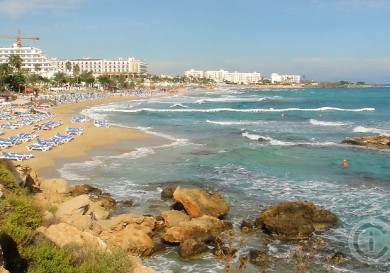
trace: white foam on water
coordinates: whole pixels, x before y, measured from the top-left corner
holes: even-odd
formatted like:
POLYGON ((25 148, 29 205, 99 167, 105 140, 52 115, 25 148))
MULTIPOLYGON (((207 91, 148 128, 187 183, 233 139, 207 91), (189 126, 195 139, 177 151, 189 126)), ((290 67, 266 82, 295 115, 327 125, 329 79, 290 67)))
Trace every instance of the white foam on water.
POLYGON ((235 125, 262 125, 270 122, 268 121, 218 121, 206 120, 207 123, 212 124, 220 125, 224 126, 235 125))
POLYGON ((345 126, 349 124, 345 122, 327 121, 321 121, 313 119, 311 119, 309 120, 310 124, 320 126, 345 126))
POLYGON ((389 130, 385 130, 376 128, 369 128, 361 126, 356 126, 358 127, 353 128, 353 132, 364 133, 373 133, 381 135, 390 136, 390 132, 389 130))
POLYGON ((130 109, 107 109, 105 108, 95 109, 95 111, 108 112, 120 112, 135 113, 144 112, 169 113, 169 112, 173 113, 177 112, 178 113, 188 113, 199 112, 204 113, 227 112, 241 112, 246 113, 279 112, 288 112, 292 111, 305 112, 314 112, 333 111, 352 112, 356 112, 375 111, 375 108, 368 108, 348 109, 333 107, 321 107, 319 108, 290 108, 276 109, 272 108, 264 109, 261 108, 257 109, 244 109, 224 108, 202 109, 156 109, 152 108, 130 109))
POLYGON ((278 140, 268 136, 265 136, 257 134, 250 133, 246 131, 240 134, 242 135, 242 136, 251 140, 258 141, 263 144, 263 143, 272 145, 277 146, 296 146, 300 145, 315 146, 320 146, 318 147, 327 146, 339 146, 342 145, 334 142, 321 142, 314 139, 313 140, 312 138, 310 142, 306 142, 298 141, 297 142, 287 141, 278 140))
POLYGON ((178 107, 185 108, 189 108, 189 107, 179 103, 175 103, 177 104, 173 104, 173 105, 169 107, 171 108, 178 107))

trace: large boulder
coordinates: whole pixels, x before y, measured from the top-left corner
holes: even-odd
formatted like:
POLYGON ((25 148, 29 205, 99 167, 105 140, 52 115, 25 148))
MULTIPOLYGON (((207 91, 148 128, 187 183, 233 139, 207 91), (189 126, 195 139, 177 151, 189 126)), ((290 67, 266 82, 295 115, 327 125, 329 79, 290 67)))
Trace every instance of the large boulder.
POLYGON ((63 202, 68 199, 69 199, 70 195, 70 191, 68 183, 67 180, 55 178, 57 179, 52 179, 42 180, 40 183, 40 189, 41 189, 44 196, 50 203, 56 203, 58 204, 63 202))
POLYGON ((76 185, 72 187, 70 187, 70 191, 72 196, 77 196, 87 194, 91 194, 97 196, 101 195, 102 193, 103 192, 99 189, 88 184, 82 184, 80 185, 76 185))
POLYGON ((89 229, 92 225, 92 218, 91 214, 86 214, 89 210, 90 206, 90 198, 86 195, 80 195, 65 202, 59 205, 57 210, 55 214, 56 219, 60 222, 64 222, 73 225, 81 230, 89 229))
POLYGON ((134 214, 122 214, 111 218, 107 220, 101 220, 96 223, 100 232, 105 231, 120 231, 128 226, 132 226, 139 230, 143 230, 146 234, 151 235, 153 234, 153 231, 156 227, 157 222, 155 218, 150 216, 146 216, 134 214))
POLYGON ((223 231, 224 227, 224 222, 215 217, 205 215, 197 218, 193 218, 189 221, 181 222, 176 226, 167 229, 165 233, 161 237, 164 242, 171 243, 181 243, 187 240, 191 239, 195 240, 199 242, 204 242, 212 239, 223 231))
POLYGON ((361 136, 363 137, 345 138, 341 143, 346 144, 363 146, 371 148, 382 149, 389 149, 390 147, 390 136, 361 136))
POLYGON ((56 225, 52 225, 49 227, 41 227, 37 229, 38 233, 43 235, 49 240, 59 247, 71 246, 75 245, 92 247, 94 249, 101 251, 107 251, 108 249, 107 244, 105 243, 99 238, 87 232, 84 232, 69 224, 65 223, 60 223, 56 225))
POLYGON ((119 231, 111 230, 104 231, 98 236, 103 240, 112 248, 119 248, 126 252, 130 254, 142 256, 147 256, 152 254, 154 247, 154 243, 150 237, 143 230, 136 227, 136 226, 129 225, 119 231))
POLYGON ((183 205, 187 213, 192 217, 199 217, 203 215, 207 215, 215 217, 221 217, 227 214, 229 210, 229 206, 220 193, 209 193, 201 189, 177 187, 173 195, 174 199, 179 202, 183 205))
POLYGON ((286 202, 265 208, 256 219, 256 226, 271 234, 275 238, 283 240, 306 239, 315 231, 334 226, 337 222, 337 216, 331 212, 326 210, 320 210, 312 203, 304 201, 299 201, 295 202, 286 202))
POLYGON ((169 227, 177 226, 182 222, 190 221, 191 217, 188 215, 180 211, 175 210, 171 210, 169 211, 165 211, 161 213, 161 216, 163 219, 166 227, 171 228, 169 227))

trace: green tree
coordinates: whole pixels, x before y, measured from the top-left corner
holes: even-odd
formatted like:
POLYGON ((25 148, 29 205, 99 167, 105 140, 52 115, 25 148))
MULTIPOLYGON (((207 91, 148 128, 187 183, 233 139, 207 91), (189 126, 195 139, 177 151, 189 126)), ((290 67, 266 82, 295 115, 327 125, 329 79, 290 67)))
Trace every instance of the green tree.
POLYGON ((13 54, 11 55, 10 56, 8 62, 9 65, 13 71, 11 72, 20 72, 22 67, 22 58, 18 55, 13 54))
POLYGON ((80 81, 80 82, 84 82, 88 85, 90 86, 91 85, 95 82, 95 79, 91 70, 90 72, 82 71, 84 72, 81 72, 79 77, 80 81))
POLYGON ((53 77, 53 81, 58 85, 56 86, 62 86, 70 81, 69 80, 69 79, 65 73, 61 72, 56 72, 58 73, 55 73, 53 77))
POLYGON ((73 66, 73 75, 76 80, 76 83, 80 83, 79 82, 80 68, 78 64, 77 64, 73 66))
POLYGON ((98 81, 103 87, 107 87, 105 86, 112 84, 112 82, 111 78, 107 75, 99 75, 98 77, 98 81))
POLYGON ((72 68, 72 64, 68 61, 65 63, 65 67, 68 72, 70 72, 72 68))
POLYGON ((41 71, 41 64, 36 63, 35 65, 34 63, 34 71, 37 72, 41 71))

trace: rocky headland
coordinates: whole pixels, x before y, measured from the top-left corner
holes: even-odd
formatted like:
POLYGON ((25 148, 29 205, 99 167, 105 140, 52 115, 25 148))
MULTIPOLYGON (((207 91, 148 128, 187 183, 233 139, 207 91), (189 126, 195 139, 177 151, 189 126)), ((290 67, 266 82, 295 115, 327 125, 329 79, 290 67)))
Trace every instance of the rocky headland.
MULTIPOLYGON (((158 215, 140 215, 131 213, 117 214, 116 210, 117 202, 109 195, 96 188, 86 184, 70 187, 64 179, 49 179, 41 181, 33 175, 31 168, 24 166, 16 166, 15 170, 20 186, 29 188, 34 191, 33 198, 40 209, 43 216, 42 225, 36 229, 35 235, 44 238, 60 248, 76 245, 106 253, 116 249, 126 252, 131 257, 133 266, 128 272, 141 273, 155 272, 152 268, 147 267, 142 264, 142 258, 161 252, 167 247, 176 247, 179 255, 183 260, 198 259, 211 253, 220 261, 227 257, 232 258, 237 251, 236 247, 226 247, 228 239, 223 235, 235 236, 240 232, 244 237, 247 232, 263 232, 278 240, 294 240, 309 239, 313 232, 335 226, 338 218, 330 211, 318 209, 314 204, 305 201, 287 202, 264 208, 253 222, 245 221, 241 224, 241 231, 235 231, 232 224, 224 220, 229 211, 229 205, 220 193, 216 192, 212 193, 199 188, 167 187, 162 191, 161 196, 164 200, 172 200, 172 206, 158 215)), ((267 254, 255 249, 250 249, 250 262, 259 266, 269 259, 267 254)))

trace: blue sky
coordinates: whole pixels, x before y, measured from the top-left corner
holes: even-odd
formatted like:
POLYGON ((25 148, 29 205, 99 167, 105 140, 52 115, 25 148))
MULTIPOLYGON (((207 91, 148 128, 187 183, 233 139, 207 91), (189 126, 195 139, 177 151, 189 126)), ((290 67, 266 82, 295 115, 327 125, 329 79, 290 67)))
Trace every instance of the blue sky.
MULTIPOLYGON (((224 69, 229 71, 252 72, 260 72, 265 77, 269 77, 270 73, 305 75, 306 79, 334 81, 346 80, 353 81, 365 81, 369 83, 390 83, 390 0, 199 0, 195 1, 179 0, 0 0, 0 35, 16 35, 17 29, 21 29, 23 35, 28 37, 39 36, 41 41, 24 40, 24 44, 41 48, 48 57, 71 58, 89 57, 110 59, 133 57, 146 60, 149 65, 149 73, 158 74, 182 75, 186 69, 212 70, 224 69)), ((0 39, 0 46, 9 46, 13 41, 9 39, 0 39)))

